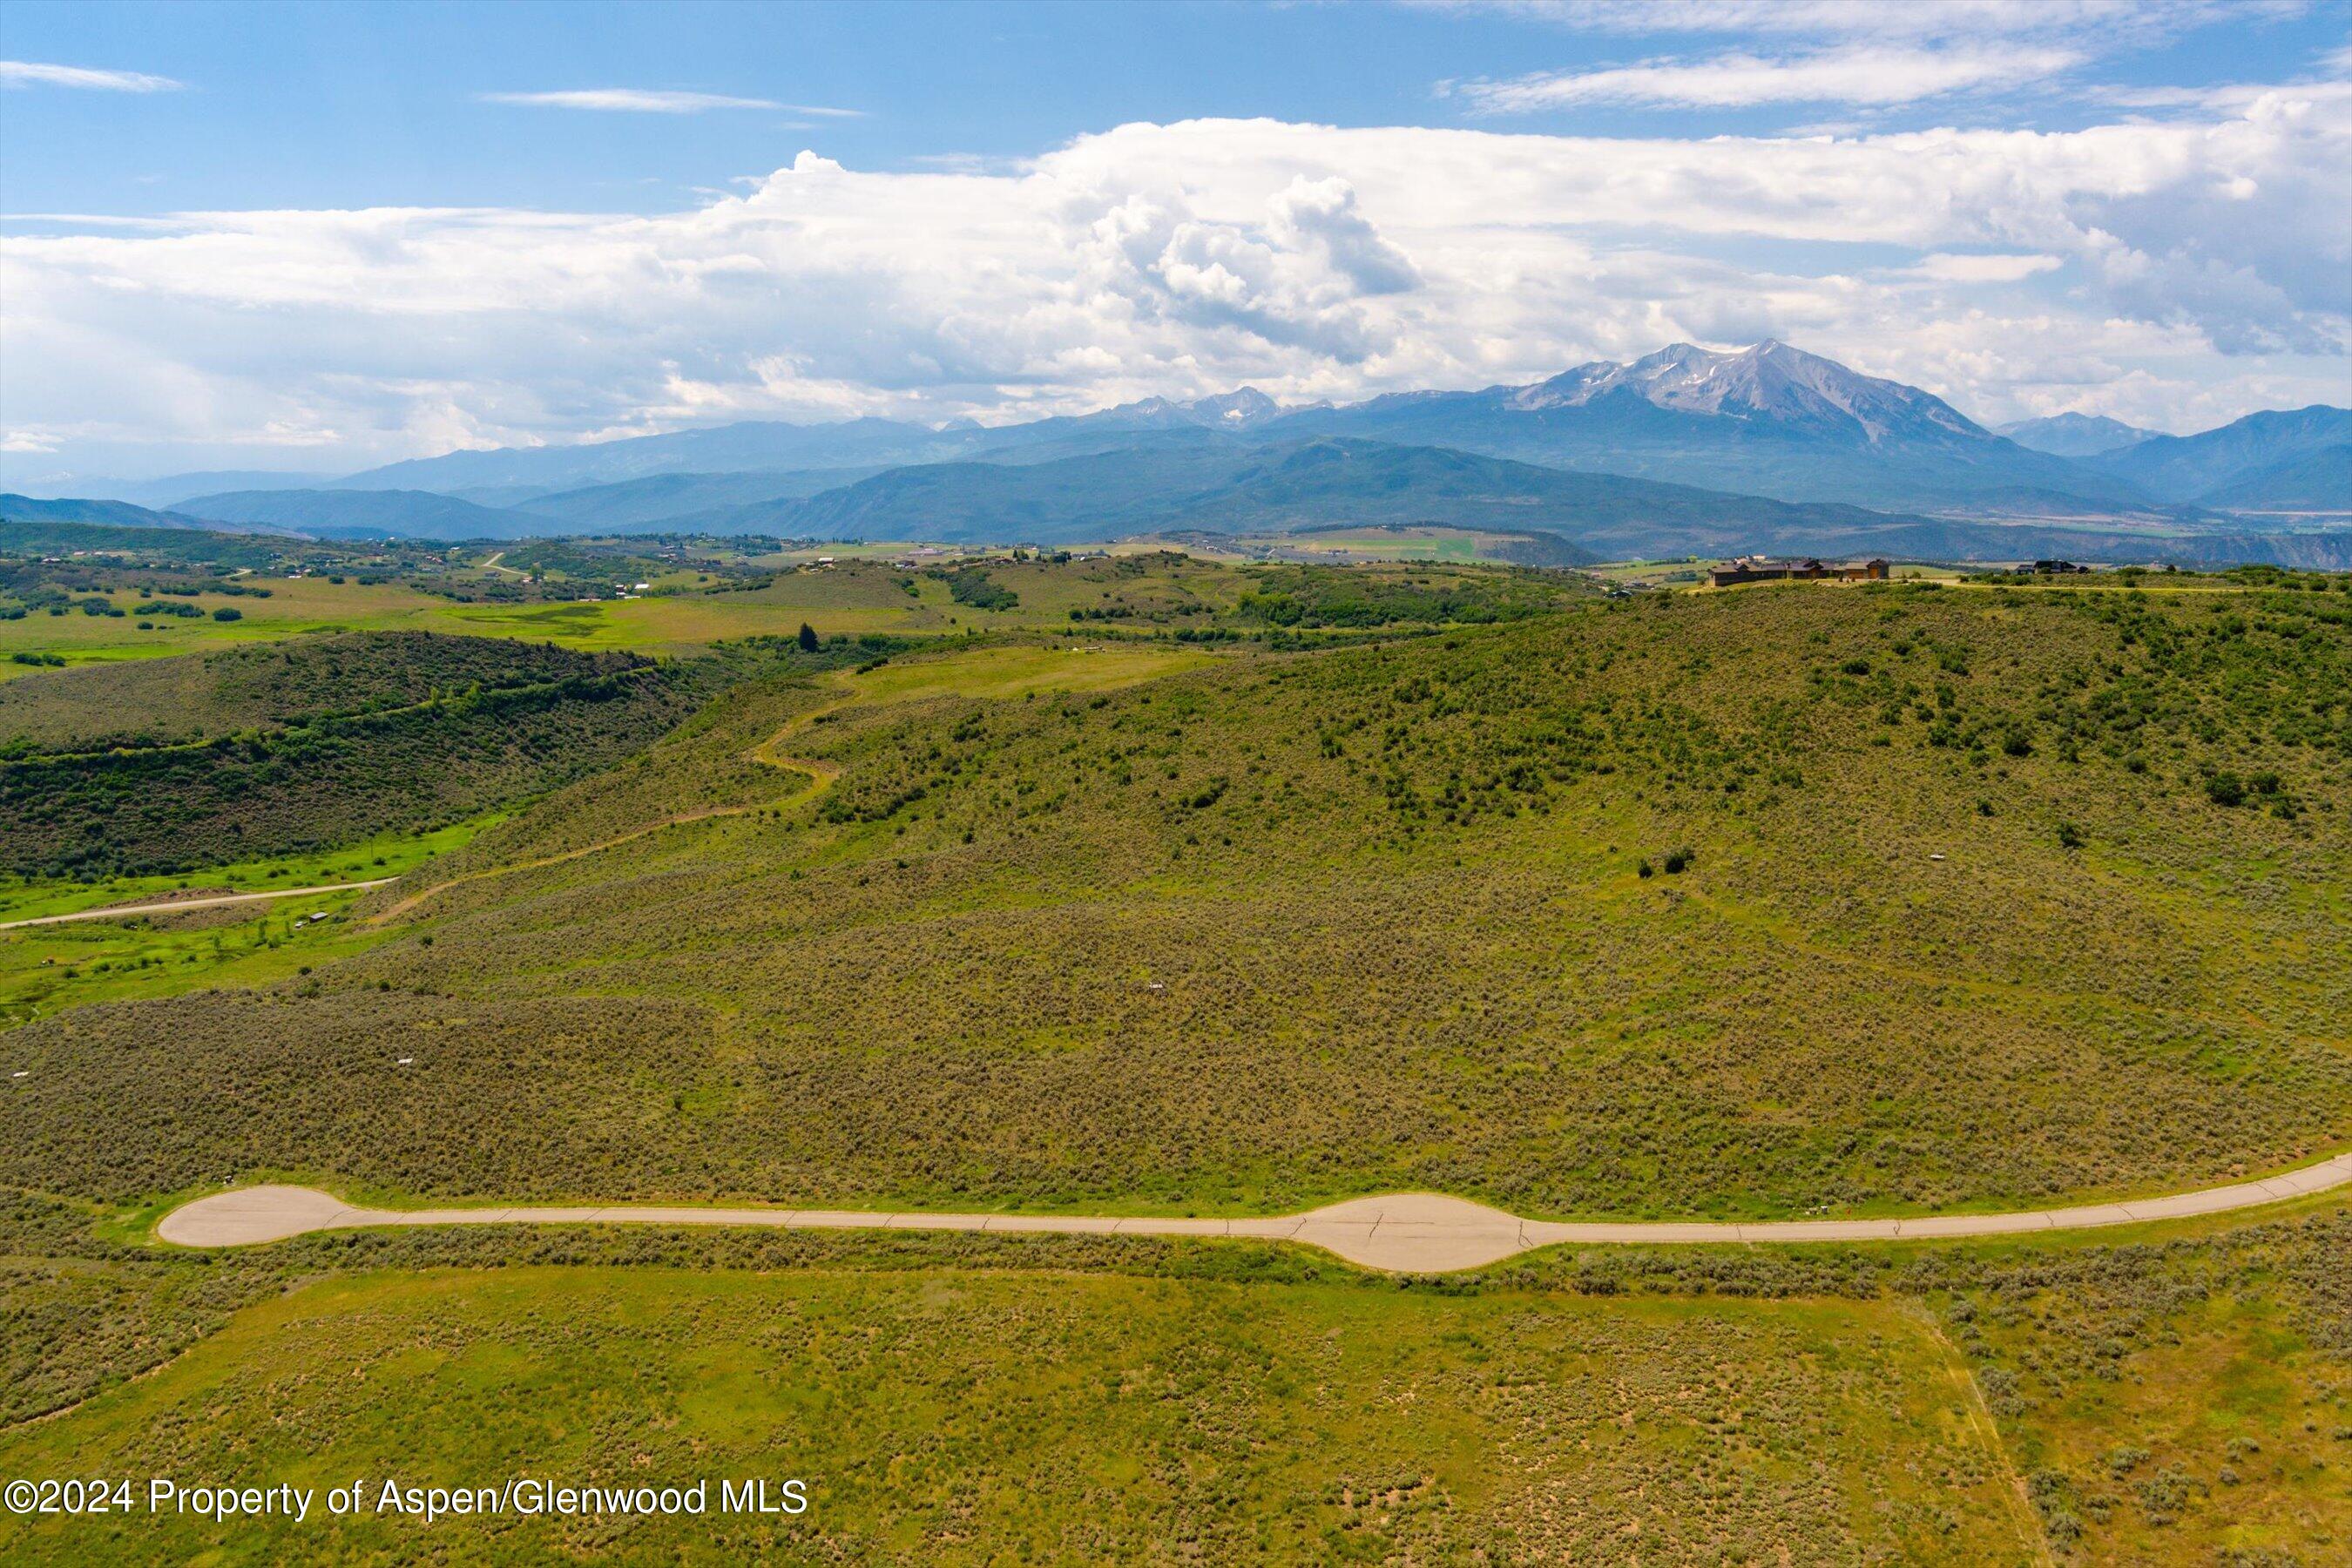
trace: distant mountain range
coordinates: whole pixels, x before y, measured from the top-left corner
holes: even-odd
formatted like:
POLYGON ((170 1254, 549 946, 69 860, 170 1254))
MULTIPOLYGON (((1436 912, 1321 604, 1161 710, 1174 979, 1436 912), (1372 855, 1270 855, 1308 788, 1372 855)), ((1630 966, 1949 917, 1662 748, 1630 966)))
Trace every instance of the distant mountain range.
POLYGON ((1217 532, 1280 532, 1336 524, 1430 524, 1552 531, 1600 559, 1637 541, 1656 542, 1670 552, 1854 533, 1904 521, 1840 504, 1795 504, 1610 475, 1575 473, 1451 450, 1342 437, 1236 447, 1203 435, 1201 440, 1023 465, 960 463, 898 468, 801 502, 787 513, 792 531, 820 537, 1066 542, 1183 529, 1217 532))
POLYGON ((750 507, 796 500, 869 477, 876 469, 854 468, 731 473, 671 473, 563 491, 543 492, 525 488, 516 491, 486 490, 467 492, 466 498, 484 504, 510 506, 581 529, 628 530, 650 525, 716 531, 738 531, 711 526, 721 516, 750 507))
POLYGON ((831 538, 1056 543, 1156 533, 1216 534, 1305 532, 1335 526, 1423 524, 1538 534, 1559 542, 1560 557, 1589 561, 1762 551, 1940 560, 2004 560, 2063 555, 2092 560, 2268 561, 2338 570, 2352 565, 2352 532, 2300 536, 2157 534, 2112 527, 2055 527, 1886 513, 1841 503, 1793 503, 1612 475, 1571 472, 1454 451, 1330 437, 1236 452, 1219 444, 1109 453, 1039 464, 943 464, 898 468, 764 515, 758 531, 831 538))
POLYGON ((566 447, 454 452, 330 479, 279 474, 191 475, 139 488, 179 518, 333 535, 504 539, 576 532, 688 531, 1047 542, 1184 530, 1257 531, 1384 521, 1537 527, 1598 550, 1675 553, 1685 549, 1841 548, 1830 541, 1933 526, 1948 545, 1966 542, 1971 525, 2032 522, 2146 532, 2251 531, 2217 511, 2352 512, 2352 413, 2326 406, 2258 414, 2195 437, 2163 437, 2101 417, 2068 414, 1990 432, 1931 394, 1769 341, 1733 353, 1679 344, 1627 363, 1596 362, 1529 384, 1391 395, 1351 405, 1285 408, 1253 387, 1186 403, 1155 397, 1087 415, 988 427, 967 422, 939 428, 875 417, 814 426, 755 422, 566 447))
POLYGON ((494 509, 434 492, 394 490, 359 491, 293 489, 236 491, 186 499, 176 508, 186 515, 210 521, 320 534, 394 534, 448 539, 514 538, 566 531, 556 520, 510 509, 494 509))
POLYGON ((2020 446, 1983 429, 1933 395, 1773 342, 1731 354, 1679 344, 1628 364, 1596 362, 1540 383, 1475 392, 1396 394, 1357 405, 1285 410, 1252 387, 1187 404, 1155 398, 1092 414, 992 428, 968 425, 940 429, 875 418, 814 426, 754 423, 567 447, 455 453, 351 475, 333 488, 478 492, 482 487, 572 489, 669 473, 891 468, 959 461, 1025 462, 1092 455, 1153 435, 1207 433, 1242 447, 1336 436, 1446 448, 1579 471, 1613 473, 1794 501, 1832 500, 1883 508, 2095 515, 2162 510, 2156 499, 2115 475, 2020 446))
POLYGON ((2300 410, 2259 412, 2219 428, 2190 437, 2158 437, 2094 458, 2089 461, 2162 500, 2243 510, 2352 510, 2352 411, 2316 405, 2300 410))
POLYGON ((844 468, 877 468, 937 460, 964 452, 963 439, 919 425, 866 417, 852 421, 810 426, 752 422, 572 446, 452 452, 436 458, 404 460, 334 481, 331 489, 424 490, 443 493, 489 487, 535 488, 541 491, 565 490, 681 472, 711 473, 844 468))
POLYGON ((1266 532, 1347 523, 1420 523, 1546 530, 1605 549, 1653 540, 1675 552, 1860 536, 1905 521, 1843 504, 1790 503, 1602 474, 1580 474, 1459 452, 1336 437, 1277 445, 1236 444, 1211 427, 1194 426, 1104 452, 1025 463, 951 462, 898 467, 844 484, 832 473, 659 476, 531 498, 524 508, 493 508, 430 492, 330 489, 229 493, 184 502, 190 515, 221 522, 292 526, 330 538, 398 532, 437 539, 508 539, 569 531, 686 531, 966 542, 1066 543, 1178 530, 1266 532))
POLYGON ((87 475, 57 476, 44 482, 49 486, 69 488, 85 495, 98 495, 153 510, 171 510, 182 500, 199 495, 236 490, 291 489, 320 486, 334 482, 332 473, 299 473, 272 470, 222 470, 175 474, 141 481, 87 475))
MULTIPOLYGON (((24 523, 57 523, 176 530, 208 530, 213 525, 205 520, 176 512, 158 510, 115 500, 73 498, 38 499, 15 494, 0 494, 0 519, 24 523)), ((296 531, 261 526, 249 531, 283 533, 296 531)))
POLYGON ((940 429, 875 418, 817 426, 749 423, 584 446, 458 453, 393 465, 339 479, 332 488, 421 489, 535 509, 538 496, 671 474, 880 470, 953 462, 1028 463, 1096 455, 1153 438, 1211 437, 1242 448, 1335 436, 1454 450, 1574 471, 1609 473, 1791 501, 1836 501, 1884 510, 2018 517, 2163 518, 2244 474, 2235 470, 2208 485, 2147 484, 2117 454, 2171 440, 2113 421, 2070 415, 2018 426, 2022 443, 1984 429, 1931 394, 1771 342, 1732 353, 1678 344, 1629 363, 1595 362, 1539 383, 1474 391, 1394 394, 1351 405, 1285 409, 1252 387, 1187 404, 1155 398, 1092 414, 992 427, 965 424, 940 429))
POLYGON ((1564 468, 1616 473, 1794 500, 1832 500, 1885 509, 2092 515, 2155 510, 2153 500, 2126 481, 1995 437, 1927 392, 1868 376, 1775 342, 1733 354, 1676 345, 1628 364, 1596 363, 1528 386, 1496 386, 1481 392, 1398 394, 1357 405, 1292 416, 1265 427, 1265 434, 1340 434, 1442 446, 1564 468))
POLYGON ((2088 458, 2130 446, 2158 434, 2107 417, 2070 412, 2052 416, 2013 422, 1993 427, 1993 432, 2032 450, 2069 458, 2088 458))

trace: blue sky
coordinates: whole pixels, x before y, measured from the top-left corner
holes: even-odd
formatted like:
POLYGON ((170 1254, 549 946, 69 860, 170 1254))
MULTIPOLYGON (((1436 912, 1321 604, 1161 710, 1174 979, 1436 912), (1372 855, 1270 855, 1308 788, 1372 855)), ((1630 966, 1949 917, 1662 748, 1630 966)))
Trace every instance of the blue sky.
POLYGON ((11 0, 0 31, 0 478, 210 467, 344 468, 458 446, 581 439, 741 417, 1009 416, 1255 382, 1295 398, 1521 379, 1686 338, 1726 344, 1769 333, 1929 387, 1985 419, 2074 407, 2188 429, 2275 402, 2344 401, 2352 65, 2344 5, 2282 0, 1588 0, 1553 5, 65 5, 11 0))
MULTIPOLYGON (((1538 8, 1241 4, 498 5, 99 4, 14 0, 0 14, 0 50, 7 58, 158 74, 185 85, 168 92, 20 91, 0 100, 11 150, 4 162, 5 211, 144 214, 195 207, 492 205, 642 211, 784 163, 805 144, 857 167, 909 168, 945 155, 1019 158, 1126 121, 1259 116, 1351 126, 1495 123, 1475 100, 1444 84, 1607 68, 1664 55, 1704 58, 1757 44, 1757 34, 1732 27, 1667 33, 1578 28, 1538 8), (618 86, 853 110, 859 119, 725 108, 688 113, 555 111, 483 100, 487 95, 618 86)), ((2288 80, 2347 41, 2344 11, 2298 7, 2149 34, 2143 46, 2104 52, 2075 79, 2132 88, 2288 80)), ((1681 136, 1763 132, 1851 118, 1846 104, 1819 101, 1700 109, 1589 101, 1509 115, 1513 129, 1596 135, 1681 136)), ((1888 130, 1959 122, 2073 129, 2099 121, 2105 110, 2061 79, 2009 94, 1948 94, 1885 106, 1875 121, 1888 130)))

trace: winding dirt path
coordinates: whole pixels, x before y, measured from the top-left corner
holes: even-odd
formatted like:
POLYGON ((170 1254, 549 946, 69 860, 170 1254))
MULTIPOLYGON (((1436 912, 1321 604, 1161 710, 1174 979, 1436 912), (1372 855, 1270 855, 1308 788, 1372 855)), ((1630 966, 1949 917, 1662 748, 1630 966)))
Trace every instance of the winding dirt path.
MULTIPOLYGON (((840 775, 840 767, 823 759, 786 755, 779 750, 790 738, 835 713, 873 700, 853 688, 835 700, 793 717, 766 740, 741 753, 746 759, 784 770, 807 773, 813 783, 784 799, 739 805, 708 807, 670 816, 600 841, 557 854, 464 874, 410 894, 368 920, 371 925, 390 921, 443 891, 460 885, 573 860, 624 845, 656 832, 691 822, 798 806, 828 790, 840 775)), ((835 668, 815 678, 837 690, 848 685, 851 672, 835 668)), ((953 693, 950 688, 900 696, 899 701, 953 693)), ((879 703, 886 706, 893 700, 886 697, 879 703)), ((963 656, 950 653, 950 660, 963 656)))
POLYGON ((191 1201, 163 1217, 154 1233, 164 1241, 194 1248, 250 1245, 324 1230, 400 1226, 629 1223, 815 1229, 868 1228, 1172 1237, 1247 1237, 1316 1246, 1368 1268, 1427 1274, 1476 1268, 1548 1245, 1844 1243, 2000 1236, 2095 1228, 2252 1208, 2352 1184, 2352 1152, 2319 1163, 2251 1182, 2142 1200, 2011 1213, 1832 1221, 1588 1223, 1531 1221, 1461 1198, 1433 1194, 1399 1194, 1354 1199, 1292 1215, 1230 1219, 624 1205, 484 1207, 391 1210, 353 1206, 316 1189, 278 1185, 238 1189, 191 1201))
POLYGON ((616 836, 566 851, 463 874, 413 893, 370 918, 371 926, 391 921, 440 893, 462 885, 563 863, 608 850, 668 828, 698 821, 796 807, 828 790, 840 775, 840 767, 825 760, 783 755, 776 750, 789 736, 858 700, 854 695, 793 717, 767 740, 741 753, 747 758, 779 769, 810 774, 811 784, 783 799, 733 805, 707 807, 668 816, 616 836))
POLYGON ((133 905, 101 908, 0 922, 0 931, 77 921, 173 912, 254 901, 317 895, 369 889, 388 885, 396 879, 385 879, 278 889, 215 895, 133 905))

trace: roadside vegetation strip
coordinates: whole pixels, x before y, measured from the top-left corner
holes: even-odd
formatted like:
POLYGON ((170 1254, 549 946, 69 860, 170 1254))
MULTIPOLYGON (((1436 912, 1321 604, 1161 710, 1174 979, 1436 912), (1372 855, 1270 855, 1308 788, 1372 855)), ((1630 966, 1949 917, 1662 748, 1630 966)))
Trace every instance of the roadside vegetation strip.
POLYGON ((256 1245, 322 1230, 398 1226, 615 1223, 767 1226, 789 1229, 899 1229, 1248 1238, 1314 1245, 1368 1268, 1428 1274, 1477 1268, 1544 1246, 1829 1243, 1957 1238, 2092 1229, 2242 1210, 2321 1193, 2352 1183, 2352 1152, 2313 1165, 2259 1180, 2149 1199, 2007 1213, 1824 1221, 1744 1222, 1550 1222, 1528 1220, 1468 1200, 1435 1194, 1389 1194, 1349 1200, 1297 1215, 1236 1218, 981 1214, 631 1205, 530 1206, 393 1210, 352 1206, 316 1189, 278 1185, 238 1189, 191 1201, 163 1216, 155 1226, 160 1239, 188 1247, 256 1245))
POLYGON ((388 885, 394 878, 379 879, 287 889, 233 893, 95 909, 0 922, 0 930, 176 912, 247 902, 355 891, 388 885))

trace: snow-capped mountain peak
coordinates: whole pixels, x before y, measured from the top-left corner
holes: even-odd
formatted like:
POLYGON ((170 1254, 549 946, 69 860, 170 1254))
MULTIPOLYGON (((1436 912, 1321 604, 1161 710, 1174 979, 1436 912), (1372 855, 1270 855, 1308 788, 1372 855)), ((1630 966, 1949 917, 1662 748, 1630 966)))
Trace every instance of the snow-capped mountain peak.
POLYGON ((1170 427, 1192 425, 1232 430, 1249 428, 1281 416, 1286 410, 1255 387, 1245 387, 1186 402, 1155 396, 1119 405, 1097 415, 1082 416, 1124 425, 1170 427))
POLYGON ((1715 351, 1679 342, 1627 363, 1595 362, 1507 395, 1506 405, 1522 411, 1583 406, 1612 395, 1634 396, 1661 409, 1842 436, 1874 445, 1892 435, 1977 437, 1986 434, 1939 399, 1899 383, 1862 375, 1833 361, 1769 340, 1740 351, 1715 351))

